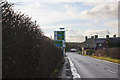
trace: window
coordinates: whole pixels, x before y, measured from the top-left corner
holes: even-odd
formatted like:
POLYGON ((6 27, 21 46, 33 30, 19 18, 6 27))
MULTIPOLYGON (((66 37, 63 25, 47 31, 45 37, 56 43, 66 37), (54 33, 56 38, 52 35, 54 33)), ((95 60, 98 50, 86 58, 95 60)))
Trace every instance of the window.
POLYGON ((99 46, 102 46, 101 42, 100 44, 99 42, 99 46))

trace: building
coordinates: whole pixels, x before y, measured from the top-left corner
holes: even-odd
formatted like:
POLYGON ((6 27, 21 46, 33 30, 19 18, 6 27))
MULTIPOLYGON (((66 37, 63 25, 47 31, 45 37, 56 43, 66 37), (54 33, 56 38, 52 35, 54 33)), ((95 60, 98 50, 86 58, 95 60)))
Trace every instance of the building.
POLYGON ((106 38, 98 38, 98 35, 95 35, 95 37, 93 36, 90 37, 92 38, 87 38, 87 37, 86 35, 85 40, 82 44, 81 42, 81 47, 84 48, 84 52, 86 49, 95 49, 93 50, 103 49, 111 47, 119 46, 120 41, 120 37, 116 37, 116 35, 114 35, 114 36, 110 38, 109 35, 106 35, 106 38))

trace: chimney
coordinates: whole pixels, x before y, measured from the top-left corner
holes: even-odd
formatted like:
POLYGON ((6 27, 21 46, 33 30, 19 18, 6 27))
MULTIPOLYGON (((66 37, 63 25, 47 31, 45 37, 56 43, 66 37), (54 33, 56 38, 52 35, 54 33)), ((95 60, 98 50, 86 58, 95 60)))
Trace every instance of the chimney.
POLYGON ((106 35, 106 38, 109 38, 109 35, 106 35))
POLYGON ((88 38, 88 37, 86 35, 85 40, 86 42, 88 38))
POLYGON ((113 38, 116 38, 116 35, 113 35, 113 38))
POLYGON ((95 35, 95 39, 99 38, 98 37, 98 35, 95 35))
POLYGON ((95 38, 93 37, 95 36, 91 36, 91 39, 95 38))

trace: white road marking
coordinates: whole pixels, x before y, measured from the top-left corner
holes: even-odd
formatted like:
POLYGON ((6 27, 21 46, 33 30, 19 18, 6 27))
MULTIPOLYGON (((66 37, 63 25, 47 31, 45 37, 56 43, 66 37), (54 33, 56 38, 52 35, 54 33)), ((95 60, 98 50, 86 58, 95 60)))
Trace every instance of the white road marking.
POLYGON ((115 74, 117 73, 109 69, 105 69, 108 71, 114 74, 115 74))
POLYGON ((75 78, 81 78, 81 77, 77 72, 76 67, 75 69, 73 62, 72 64, 72 60, 68 57, 70 63, 71 71, 74 79, 75 78))

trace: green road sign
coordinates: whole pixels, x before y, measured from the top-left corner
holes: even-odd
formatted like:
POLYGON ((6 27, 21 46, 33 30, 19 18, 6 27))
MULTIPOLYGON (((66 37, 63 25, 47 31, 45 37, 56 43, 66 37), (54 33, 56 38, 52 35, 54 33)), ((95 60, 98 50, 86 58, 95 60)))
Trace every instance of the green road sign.
POLYGON ((57 31, 57 40, 65 40, 65 31, 57 31))
POLYGON ((54 31, 54 40, 57 47, 65 47, 65 31, 54 31))
POLYGON ((55 41, 56 46, 58 47, 62 47, 63 46, 63 42, 61 41, 55 41))

